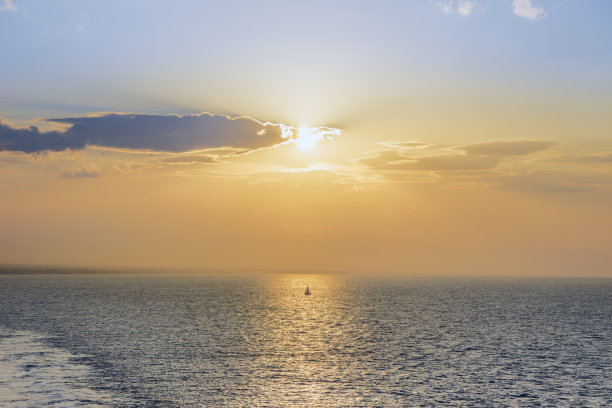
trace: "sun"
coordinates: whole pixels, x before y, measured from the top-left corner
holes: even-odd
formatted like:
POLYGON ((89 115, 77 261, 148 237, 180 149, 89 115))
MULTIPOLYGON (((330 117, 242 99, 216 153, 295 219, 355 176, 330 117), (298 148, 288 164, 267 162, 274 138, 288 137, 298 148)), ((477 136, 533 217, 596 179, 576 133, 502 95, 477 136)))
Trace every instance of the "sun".
POLYGON ((289 134, 293 142, 302 150, 311 150, 320 140, 333 140, 335 136, 341 135, 341 131, 342 130, 328 127, 317 127, 313 128, 307 127, 291 127, 289 134))
POLYGON ((320 140, 324 137, 316 130, 318 129, 313 129, 304 127, 300 127, 298 130, 298 135, 295 141, 300 149, 305 150, 311 150, 319 140, 320 140))

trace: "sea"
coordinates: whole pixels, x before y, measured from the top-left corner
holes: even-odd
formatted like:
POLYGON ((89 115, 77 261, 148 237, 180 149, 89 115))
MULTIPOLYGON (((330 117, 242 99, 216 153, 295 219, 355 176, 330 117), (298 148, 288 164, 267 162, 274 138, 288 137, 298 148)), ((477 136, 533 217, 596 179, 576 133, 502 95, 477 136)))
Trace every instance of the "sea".
POLYGON ((612 407, 612 279, 424 278, 391 278, 338 275, 257 274, 252 276, 176 274, 4 274, 0 275, 0 407, 457 407, 612 407), (312 295, 303 294, 308 284, 312 295))

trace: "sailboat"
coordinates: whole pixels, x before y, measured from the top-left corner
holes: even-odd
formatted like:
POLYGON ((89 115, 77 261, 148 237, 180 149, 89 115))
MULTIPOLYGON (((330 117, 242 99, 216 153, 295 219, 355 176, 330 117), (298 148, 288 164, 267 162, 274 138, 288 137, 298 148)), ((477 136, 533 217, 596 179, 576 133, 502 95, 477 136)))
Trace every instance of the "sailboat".
POLYGON ((309 289, 308 284, 304 294, 306 295, 310 295, 311 293, 309 289))

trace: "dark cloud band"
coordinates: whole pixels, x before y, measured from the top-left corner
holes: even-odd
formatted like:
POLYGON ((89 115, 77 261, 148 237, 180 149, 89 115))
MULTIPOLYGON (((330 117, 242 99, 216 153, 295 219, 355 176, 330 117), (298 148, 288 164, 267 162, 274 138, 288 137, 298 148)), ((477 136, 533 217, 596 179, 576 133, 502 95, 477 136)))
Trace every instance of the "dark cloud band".
POLYGON ((199 115, 180 116, 176 115, 113 114, 101 116, 52 119, 48 121, 70 125, 67 131, 61 132, 56 131, 42 132, 35 126, 19 129, 0 122, 0 151, 18 151, 29 153, 48 151, 79 150, 89 146, 175 152, 184 152, 200 149, 227 147, 254 150, 275 146, 287 142, 291 134, 289 127, 281 124, 262 123, 254 119, 243 117, 232 118, 224 115, 204 113, 199 115))

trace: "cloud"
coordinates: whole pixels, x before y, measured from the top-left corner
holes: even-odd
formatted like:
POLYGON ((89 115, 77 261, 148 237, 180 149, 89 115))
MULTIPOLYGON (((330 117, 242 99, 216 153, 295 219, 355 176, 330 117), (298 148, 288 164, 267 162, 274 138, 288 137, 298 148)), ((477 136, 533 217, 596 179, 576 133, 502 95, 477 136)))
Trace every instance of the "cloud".
POLYGON ((386 151, 379 152, 376 156, 357 159, 357 162, 362 164, 370 168, 375 169, 388 169, 392 167, 406 162, 407 161, 414 161, 410 157, 402 156, 398 151, 394 150, 384 150, 386 151))
POLYGON ((0 121, 0 151, 19 151, 27 153, 32 153, 46 151, 62 151, 68 149, 78 150, 85 147, 86 138, 79 138, 74 135, 67 135, 67 132, 50 131, 46 132, 40 132, 39 128, 35 126, 27 128, 14 128, 0 121))
POLYGON ((546 15, 542 7, 537 7, 533 5, 531 0, 513 0, 512 6, 514 14, 521 17, 533 20, 544 17, 546 15))
MULTIPOLYGON (((465 154, 448 154, 428 156, 411 157, 400 154, 398 150, 388 150, 380 152, 375 156, 358 159, 358 162, 373 169, 384 170, 408 170, 441 171, 485 170, 496 168, 503 158, 508 157, 526 155, 549 148, 555 143, 538 141, 510 141, 508 142, 491 142, 468 145, 454 148, 454 150, 461 150, 465 154)), ((392 146, 390 143, 385 145, 392 146)))
POLYGON ((467 16, 467 15, 471 14, 472 11, 476 4, 476 2, 474 1, 460 1, 457 6, 457 13, 461 15, 467 16))
MULTIPOLYGON (((373 152, 371 156, 355 160, 386 179, 402 182, 416 182, 409 177, 418 177, 424 173, 417 172, 430 172, 436 179, 416 179, 421 182, 426 181, 461 183, 474 186, 486 186, 527 193, 548 194, 569 194, 602 191, 612 191, 612 174, 605 164, 612 163, 612 153, 555 157, 545 161, 563 162, 604 163, 603 167, 576 166, 548 168, 528 169, 529 161, 519 159, 547 149, 557 143, 541 141, 501 141, 474 144, 454 147, 455 154, 443 153, 425 156, 411 155, 412 151, 399 148, 373 152)), ((540 165, 546 162, 538 161, 540 165)))
POLYGON ((587 155, 560 156, 552 159, 549 161, 558 162, 563 162, 586 163, 608 163, 612 164, 612 152, 610 153, 587 155))
POLYGON ((405 141, 403 142, 379 142, 378 144, 388 147, 392 148, 403 149, 422 149, 430 147, 432 145, 414 141, 405 141))
MULTIPOLYGON (((35 126, 19 129, 0 122, 0 151, 19 151, 27 153, 46 151, 79 150, 89 146, 137 150, 162 151, 178 153, 201 149, 228 148, 241 149, 246 152, 273 147, 295 141, 298 136, 297 128, 281 124, 263 123, 249 117, 236 117, 207 113, 196 115, 185 115, 110 114, 98 116, 51 119, 46 121, 68 125, 68 130, 42 132, 35 126)), ((319 128, 337 135, 340 130, 328 128, 319 128)))
POLYGON ((69 179, 74 178, 96 178, 100 176, 100 174, 97 170, 93 170, 81 169, 76 171, 63 173, 60 178, 65 178, 69 179))
POLYGON ((4 163, 14 165, 14 164, 21 165, 31 164, 31 161, 18 156, 0 156, 0 165, 4 163))
POLYGON ((493 156, 450 155, 439 155, 435 156, 421 157, 417 159, 413 166, 415 170, 443 171, 466 170, 480 170, 496 168, 501 158, 493 156))
POLYGON ((456 2, 453 0, 451 0, 444 3, 438 3, 438 5, 444 14, 448 15, 453 14, 458 14, 464 16, 471 14, 473 10, 476 5, 476 1, 464 0, 460 0, 456 2))
POLYGON ((535 141, 511 141, 507 142, 491 142, 475 144, 455 148, 458 150, 463 150, 469 155, 492 155, 515 156, 520 156, 547 149, 555 144, 551 142, 535 141))
POLYGON ((442 3, 438 3, 438 5, 444 14, 448 15, 453 13, 454 9, 454 6, 453 1, 448 1, 450 2, 442 3))
POLYGON ((495 168, 499 163, 502 157, 496 156, 485 156, 463 155, 456 154, 419 157, 410 157, 404 156, 395 151, 384 151, 373 157, 358 159, 358 162, 373 169, 384 170, 409 170, 432 171, 482 170, 495 168))
POLYGON ((5 11, 11 11, 16 12, 17 10, 16 6, 14 5, 12 0, 2 0, 4 1, 0 1, 0 12, 5 11))
POLYGON ((209 163, 219 163, 220 161, 218 156, 204 155, 188 155, 184 156, 177 156, 169 158, 162 160, 162 162, 172 164, 186 164, 209 163))

